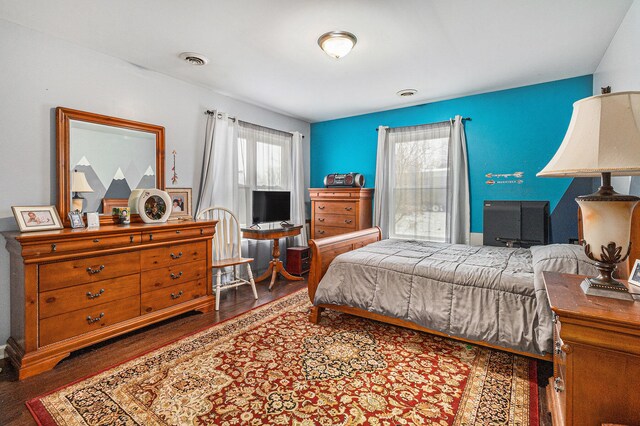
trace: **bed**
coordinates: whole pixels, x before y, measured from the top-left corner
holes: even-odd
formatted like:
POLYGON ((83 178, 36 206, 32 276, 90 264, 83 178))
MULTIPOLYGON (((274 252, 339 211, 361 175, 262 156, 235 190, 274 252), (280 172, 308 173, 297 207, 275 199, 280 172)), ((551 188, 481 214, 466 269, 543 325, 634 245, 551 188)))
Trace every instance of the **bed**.
POLYGON ((550 360, 552 351, 552 317, 540 272, 546 270, 587 275, 596 274, 594 266, 584 255, 580 246, 570 245, 553 245, 519 249, 396 240, 381 240, 378 227, 311 241, 312 263, 309 279, 309 295, 313 305, 310 318, 316 324, 323 309, 332 309, 368 318, 532 357, 550 360))

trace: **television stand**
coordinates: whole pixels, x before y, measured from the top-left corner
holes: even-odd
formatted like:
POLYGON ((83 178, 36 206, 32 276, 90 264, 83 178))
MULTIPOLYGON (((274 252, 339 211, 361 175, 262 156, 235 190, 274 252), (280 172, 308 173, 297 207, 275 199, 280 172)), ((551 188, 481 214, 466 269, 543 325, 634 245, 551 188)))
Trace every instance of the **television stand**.
POLYGON ((280 258, 279 238, 291 237, 299 235, 303 225, 292 225, 289 227, 269 227, 265 229, 255 229, 251 227, 241 229, 243 238, 259 240, 273 240, 272 259, 269 263, 268 269, 260 276, 254 280, 258 282, 271 278, 269 289, 270 292, 276 280, 278 273, 282 275, 286 280, 295 281, 303 280, 305 278, 294 276, 287 272, 280 258))

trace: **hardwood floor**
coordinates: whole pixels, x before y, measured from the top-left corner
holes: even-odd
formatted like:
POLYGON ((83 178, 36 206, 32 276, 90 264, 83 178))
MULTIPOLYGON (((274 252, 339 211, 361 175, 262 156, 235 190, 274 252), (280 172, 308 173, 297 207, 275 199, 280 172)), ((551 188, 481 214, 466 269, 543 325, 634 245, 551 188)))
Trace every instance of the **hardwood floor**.
MULTIPOLYGON (((290 282, 279 279, 272 292, 268 292, 268 282, 257 284, 259 299, 254 301, 249 286, 243 286, 235 290, 227 290, 221 294, 220 311, 203 314, 189 313, 124 335, 76 352, 56 366, 53 370, 21 381, 17 381, 17 374, 11 366, 3 366, 0 375, 0 425, 37 425, 25 405, 26 401, 136 356, 153 348, 162 346, 183 336, 237 315, 250 309, 291 293, 306 286, 306 281, 290 282)), ((546 397, 543 386, 539 388, 540 399, 541 425, 551 425, 550 418, 546 412, 546 397)), ((549 375, 549 363, 539 362, 539 383, 545 384, 549 375)))

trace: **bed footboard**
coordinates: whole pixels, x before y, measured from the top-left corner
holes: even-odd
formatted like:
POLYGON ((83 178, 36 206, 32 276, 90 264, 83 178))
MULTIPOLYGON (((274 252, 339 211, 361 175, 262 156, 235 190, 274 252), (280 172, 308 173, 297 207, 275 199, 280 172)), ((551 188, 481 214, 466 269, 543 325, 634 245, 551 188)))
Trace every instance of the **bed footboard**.
MULTIPOLYGON (((330 237, 309 240, 309 244, 311 249, 311 266, 308 281, 308 292, 311 302, 313 303, 317 287, 332 260, 337 256, 343 253, 368 245, 381 239, 381 232, 379 227, 370 228, 330 237)), ((319 314, 318 308, 315 308, 316 321, 319 314)))

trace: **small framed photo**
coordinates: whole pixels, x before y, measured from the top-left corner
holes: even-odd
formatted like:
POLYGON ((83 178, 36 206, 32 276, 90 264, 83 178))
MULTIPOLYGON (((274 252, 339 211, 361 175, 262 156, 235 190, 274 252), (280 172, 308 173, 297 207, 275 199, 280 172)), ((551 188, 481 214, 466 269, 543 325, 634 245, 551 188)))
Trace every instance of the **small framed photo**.
POLYGON ((20 231, 25 232, 49 230, 62 229, 63 226, 55 206, 12 206, 12 210, 20 231))
POLYGON ((69 212, 68 215, 70 222, 71 228, 84 228, 85 224, 83 220, 82 213, 78 211, 72 211, 74 212, 69 212))
POLYGON ((87 218, 87 227, 92 228, 99 228, 100 224, 99 219, 99 215, 96 211, 92 213, 88 213, 86 214, 87 218))
POLYGON ((636 260, 632 269, 630 275, 628 279, 628 282, 637 286, 640 286, 640 260, 636 260))
POLYGON ((191 219, 192 217, 192 188, 167 188, 165 189, 171 198, 172 206, 171 214, 168 220, 191 219))

